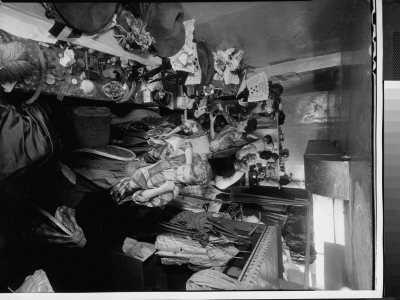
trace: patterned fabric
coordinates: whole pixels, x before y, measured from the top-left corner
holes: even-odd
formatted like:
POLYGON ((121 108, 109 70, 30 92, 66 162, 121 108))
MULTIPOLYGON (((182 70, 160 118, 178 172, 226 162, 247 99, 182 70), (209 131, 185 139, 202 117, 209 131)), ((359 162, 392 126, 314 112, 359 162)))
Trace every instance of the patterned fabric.
POLYGON ((212 189, 213 189, 212 185, 192 185, 188 186, 185 186, 180 189, 180 194, 184 194, 187 195, 204 197, 210 193, 211 193, 212 189))
POLYGON ((193 19, 183 22, 185 29, 185 43, 180 51, 173 56, 169 57, 171 64, 173 70, 178 71, 182 71, 191 73, 196 74, 199 68, 197 57, 195 62, 194 58, 195 59, 193 50, 195 45, 193 41, 193 36, 194 26, 195 20, 193 19), (186 64, 184 66, 180 60, 181 55, 187 55, 188 59, 186 64))
POLYGON ((175 151, 173 146, 167 141, 156 139, 151 138, 147 141, 150 146, 150 148, 148 152, 147 152, 143 155, 143 159, 147 162, 154 162, 160 160, 165 160, 172 156, 173 155, 175 151))
POLYGON ((230 137, 234 140, 242 139, 242 133, 238 131, 236 127, 229 125, 227 126, 225 126, 223 130, 220 132, 216 134, 215 139, 220 139, 225 136, 229 136, 230 137))
MULTIPOLYGON (((175 184, 174 190, 149 199, 144 198, 142 194, 145 190, 157 188, 164 184, 168 179, 167 175, 171 170, 175 171, 180 166, 185 165, 186 158, 184 154, 183 154, 165 161, 160 161, 154 164, 139 168, 130 178, 131 181, 130 188, 134 190, 133 195, 120 203, 122 203, 131 200, 136 204, 150 207, 161 206, 165 205, 172 200, 176 198, 181 190, 185 193, 192 195, 204 196, 208 190, 207 186, 198 185, 194 186, 183 186, 179 184, 175 184)), ((193 154, 193 164, 205 159, 205 157, 198 154, 193 154)))
MULTIPOLYGON (((171 143, 170 143, 166 140, 162 140, 150 138, 147 143, 151 146, 150 147, 149 151, 145 153, 142 157, 146 162, 151 163, 157 162, 159 160, 167 160, 172 157, 173 157, 176 152, 176 151, 171 143)), ((192 148, 192 145, 190 141, 185 141, 178 148, 178 150, 186 151, 185 150, 190 147, 192 148)))
POLYGON ((178 149, 182 149, 180 150, 185 151, 189 148, 193 148, 192 143, 190 141, 186 141, 180 145, 178 149))
POLYGON ((229 136, 222 136, 222 137, 215 139, 210 143, 210 151, 212 152, 216 152, 225 150, 231 148, 235 146, 235 143, 233 139, 229 136))
POLYGON ((210 151, 212 152, 216 152, 225 150, 234 147, 244 145, 246 142, 244 138, 243 139, 243 134, 239 132, 238 131, 235 126, 228 125, 227 124, 222 131, 216 134, 214 139, 210 144, 210 151))
MULTIPOLYGON (((183 154, 170 158, 167 160, 171 167, 174 169, 178 168, 180 166, 185 164, 186 163, 186 159, 185 154, 183 154)), ((197 163, 201 161, 207 161, 206 157, 205 155, 201 155, 198 153, 193 153, 192 163, 197 163)))
POLYGON ((169 202, 177 197, 179 193, 179 186, 181 185, 175 184, 174 191, 170 191, 149 199, 144 198, 142 194, 145 190, 157 188, 164 184, 167 180, 164 171, 170 170, 172 166, 166 161, 160 161, 155 164, 145 167, 138 169, 132 177, 131 175, 131 187, 138 189, 131 195, 131 199, 134 203, 150 207, 161 206, 165 205, 169 202))

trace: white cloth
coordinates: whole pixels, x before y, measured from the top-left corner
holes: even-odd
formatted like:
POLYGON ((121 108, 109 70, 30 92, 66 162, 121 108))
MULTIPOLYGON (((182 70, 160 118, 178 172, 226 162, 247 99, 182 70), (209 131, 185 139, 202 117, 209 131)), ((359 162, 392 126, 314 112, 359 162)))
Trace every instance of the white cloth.
POLYGON ((201 74, 201 69, 198 58, 197 45, 196 43, 192 43, 194 44, 193 49, 193 56, 192 60, 194 63, 194 72, 189 74, 185 83, 187 85, 191 85, 200 84, 201 82, 201 78, 202 72, 201 74))
POLYGON ((182 48, 178 53, 171 57, 169 57, 171 64, 173 70, 178 71, 178 70, 187 72, 191 73, 195 73, 195 67, 193 63, 194 57, 194 47, 193 36, 194 26, 195 20, 194 19, 183 22, 185 29, 186 38, 185 36, 185 43, 182 48), (180 59, 181 55, 185 53, 187 54, 187 63, 184 65, 180 59))
POLYGON ((249 97, 248 102, 255 102, 260 101, 267 100, 269 96, 269 90, 267 74, 264 72, 257 74, 248 79, 243 80, 238 92, 237 95, 241 93, 241 92, 245 89, 246 85, 249 91, 249 97))

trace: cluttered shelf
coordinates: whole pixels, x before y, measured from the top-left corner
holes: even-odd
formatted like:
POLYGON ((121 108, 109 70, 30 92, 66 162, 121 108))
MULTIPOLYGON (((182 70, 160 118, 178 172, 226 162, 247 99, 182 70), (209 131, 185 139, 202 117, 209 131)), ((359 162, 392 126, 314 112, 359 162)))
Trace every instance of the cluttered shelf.
MULTIPOLYGON (((35 41, 25 39, 14 36, 3 31, 1 31, 2 40, 12 42, 23 42, 28 53, 30 61, 36 64, 36 69, 31 77, 26 79, 22 82, 17 82, 14 87, 15 91, 28 92, 35 92, 42 80, 46 82, 42 86, 42 92, 51 95, 56 95, 58 100, 62 100, 65 96, 79 98, 84 98, 92 100, 122 102, 127 101, 132 97, 133 100, 138 87, 133 80, 128 80, 128 76, 136 63, 132 61, 122 61, 112 56, 80 47, 72 46, 61 42, 51 45, 40 42, 40 50, 42 51, 44 60, 44 70, 41 70, 40 54, 35 45, 35 41)), ((136 101, 138 105, 143 101, 136 101)))

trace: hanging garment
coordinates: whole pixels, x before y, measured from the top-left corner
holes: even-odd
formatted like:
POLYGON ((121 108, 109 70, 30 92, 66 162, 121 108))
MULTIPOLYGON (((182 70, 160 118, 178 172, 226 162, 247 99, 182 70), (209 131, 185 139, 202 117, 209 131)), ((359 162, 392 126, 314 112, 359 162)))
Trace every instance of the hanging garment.
POLYGON ((53 134, 48 118, 49 110, 47 106, 37 103, 28 106, 24 106, 19 109, 11 105, 0 105, 0 182, 8 178, 18 176, 35 167, 38 167, 49 159, 53 152, 53 134))

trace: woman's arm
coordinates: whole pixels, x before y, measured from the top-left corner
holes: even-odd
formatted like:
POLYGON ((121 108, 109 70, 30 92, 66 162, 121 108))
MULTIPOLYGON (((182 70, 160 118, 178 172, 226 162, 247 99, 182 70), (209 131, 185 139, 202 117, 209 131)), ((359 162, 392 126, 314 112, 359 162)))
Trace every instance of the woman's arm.
POLYGON ((247 137, 249 137, 255 139, 260 139, 261 137, 255 135, 250 133, 247 133, 247 137))
POLYGON ((171 136, 176 133, 180 132, 182 129, 182 127, 180 126, 178 126, 168 133, 160 135, 160 138, 163 139, 169 138, 171 136))
POLYGON ((227 188, 236 182, 241 179, 245 172, 241 171, 236 171, 231 177, 227 178, 225 178, 221 176, 216 176, 215 179, 215 185, 220 189, 225 189, 227 188))
POLYGON ((188 147, 187 147, 185 151, 185 156, 187 166, 188 165, 192 164, 193 158, 193 150, 192 146, 188 147))
POLYGON ((143 197, 143 199, 147 200, 147 201, 165 192, 163 188, 161 187, 160 187, 152 189, 144 190, 141 193, 141 197, 143 197))
POLYGON ((183 143, 179 146, 179 149, 183 150, 185 154, 185 161, 188 165, 192 163, 193 159, 193 147, 191 142, 189 141, 187 141, 183 143))
POLYGON ((216 118, 216 116, 213 116, 211 112, 209 115, 210 121, 210 136, 213 141, 215 137, 214 123, 216 118))
POLYGON ((171 181, 166 181, 163 185, 157 188, 136 191, 132 196, 132 199, 135 203, 151 207, 164 205, 176 197, 179 192, 179 188, 171 181))

